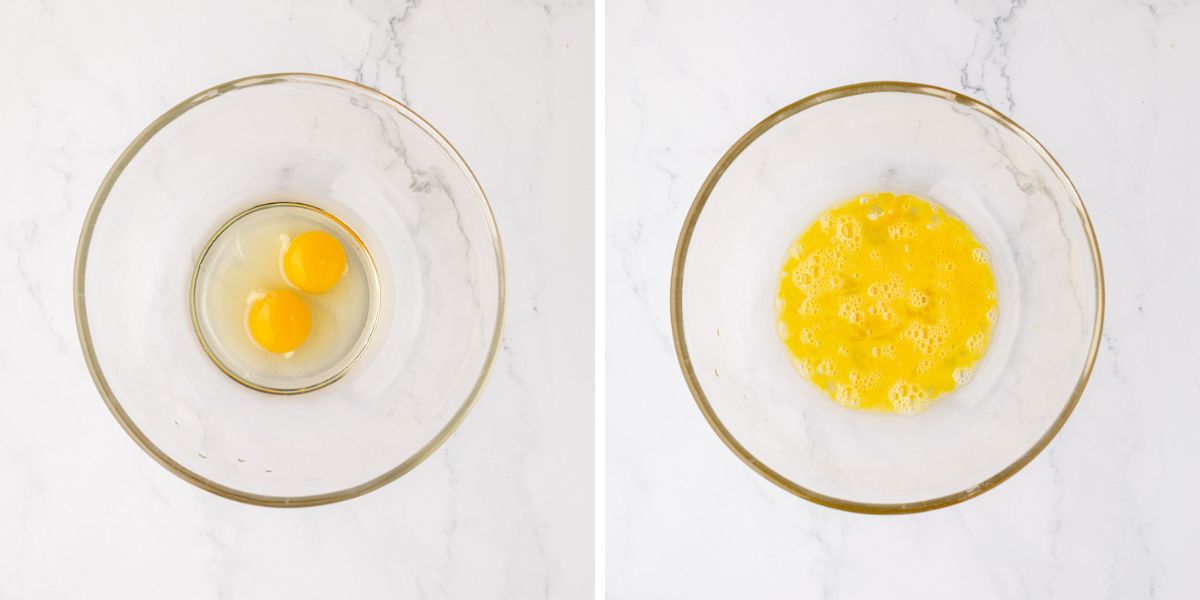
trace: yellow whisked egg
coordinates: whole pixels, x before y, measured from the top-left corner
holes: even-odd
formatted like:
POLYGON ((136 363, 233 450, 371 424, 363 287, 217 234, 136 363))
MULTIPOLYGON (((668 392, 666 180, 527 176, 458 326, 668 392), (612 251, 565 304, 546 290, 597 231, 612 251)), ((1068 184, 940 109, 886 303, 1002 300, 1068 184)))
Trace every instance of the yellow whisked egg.
POLYGON ((378 276, 370 254, 356 233, 334 216, 312 206, 293 203, 272 203, 251 208, 222 226, 201 255, 195 273, 192 296, 194 322, 204 350, 222 371, 241 383, 264 391, 291 393, 313 389, 331 383, 347 371, 366 346, 376 322, 379 302, 378 276))
POLYGON ((967 225, 935 204, 915 196, 880 193, 861 196, 825 211, 793 244, 782 270, 776 301, 779 332, 798 370, 840 404, 860 409, 909 414, 921 413, 932 400, 965 384, 987 349, 998 311, 996 285, 988 253, 967 225))

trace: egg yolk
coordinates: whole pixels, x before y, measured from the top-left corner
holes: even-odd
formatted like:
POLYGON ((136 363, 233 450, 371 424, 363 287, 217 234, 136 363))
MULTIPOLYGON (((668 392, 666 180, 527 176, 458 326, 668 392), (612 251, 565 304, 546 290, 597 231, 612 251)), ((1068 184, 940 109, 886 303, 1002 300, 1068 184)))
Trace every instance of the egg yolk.
POLYGON ((986 351, 997 314, 996 286, 987 251, 964 223, 932 203, 914 196, 880 193, 861 196, 828 210, 796 240, 784 265, 776 303, 779 333, 799 370, 840 404, 861 409, 908 414, 921 413, 933 399, 965 383, 986 351))
POLYGON ((321 231, 308 231, 297 236, 288 243, 283 256, 283 268, 285 276, 292 285, 306 292, 317 293, 328 291, 336 285, 346 271, 347 258, 342 246, 334 236, 321 231))
POLYGON ((281 354, 293 351, 307 340, 311 327, 311 317, 308 307, 300 297, 288 290, 271 290, 259 296, 251 302, 247 315, 247 328, 251 336, 257 344, 268 351, 281 354))

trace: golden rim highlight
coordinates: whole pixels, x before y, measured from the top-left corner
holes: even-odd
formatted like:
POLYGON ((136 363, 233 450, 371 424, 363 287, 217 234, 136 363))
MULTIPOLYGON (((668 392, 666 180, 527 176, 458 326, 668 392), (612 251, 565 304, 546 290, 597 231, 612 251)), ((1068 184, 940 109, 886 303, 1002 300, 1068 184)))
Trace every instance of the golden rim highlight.
POLYGON ((273 507, 305 507, 344 501, 380 488, 410 471, 427 458, 453 434, 475 403, 493 366, 498 350, 505 312, 506 276, 503 248, 490 204, 476 176, 456 149, 439 131, 413 110, 382 92, 354 82, 330 76, 310 73, 274 73, 241 78, 206 89, 182 101, 149 124, 125 149, 103 179, 86 216, 77 247, 74 272, 74 307, 78 333, 86 364, 101 396, 120 425, 143 450, 172 473, 204 490, 229 499, 249 504, 273 507), (100 365, 93 343, 87 317, 85 278, 89 247, 96 223, 112 188, 130 162, 154 135, 189 110, 232 91, 265 85, 283 84, 292 82, 314 82, 345 87, 372 95, 389 105, 432 138, 466 175, 479 196, 496 255, 496 265, 498 280, 497 315, 485 361, 473 387, 446 425, 428 442, 409 458, 381 475, 355 486, 332 492, 303 496, 273 496, 252 493, 226 486, 193 472, 174 460, 154 444, 131 419, 114 394, 100 365))
POLYGON ((1091 374, 1101 339, 1105 306, 1103 269, 1094 230, 1079 193, 1056 159, 1030 134, 996 109, 963 94, 935 86, 899 81, 875 81, 848 85, 819 92, 788 105, 765 118, 740 138, 722 155, 701 186, 685 218, 675 252, 671 277, 670 314, 675 350, 684 378, 702 414, 724 444, 752 469, 776 485, 811 502, 846 511, 871 514, 900 514, 927 511, 954 505, 979 495, 999 485, 1020 470, 1042 451, 1061 429, 1077 404, 1091 374), (1048 429, 1032 447, 1010 464, 982 482, 956 493, 921 501, 905 503, 865 503, 825 495, 798 484, 769 467, 739 442, 715 413, 696 377, 691 360, 683 327, 682 287, 684 266, 694 229, 713 189, 728 168, 749 145, 771 128, 797 113, 832 100, 869 93, 907 93, 935 97, 969 108, 993 120, 1023 140, 1043 158, 1070 192, 1090 246, 1096 285, 1095 291, 1096 311, 1093 335, 1085 364, 1068 401, 1048 429))

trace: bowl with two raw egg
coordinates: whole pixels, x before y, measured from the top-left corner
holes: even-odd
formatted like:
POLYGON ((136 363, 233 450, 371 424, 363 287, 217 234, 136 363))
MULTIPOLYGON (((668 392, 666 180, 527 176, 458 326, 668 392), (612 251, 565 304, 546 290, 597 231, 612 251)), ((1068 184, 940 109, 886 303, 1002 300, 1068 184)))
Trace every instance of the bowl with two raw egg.
POLYGON ((378 488, 411 470, 450 436, 475 402, 497 351, 504 307, 504 260, 488 200, 463 158, 435 128, 406 106, 377 91, 349 81, 313 74, 272 74, 239 79, 195 94, 152 123, 129 145, 103 181, 85 221, 75 264, 75 309, 85 359, 103 399, 128 434, 157 461, 187 481, 231 499, 268 506, 305 506, 344 500, 378 488))
POLYGON ((686 217, 675 254, 670 301, 675 347, 685 380, 704 417, 729 449, 759 474, 796 495, 830 507, 865 513, 909 513, 953 505, 995 487, 1031 461, 1061 429, 1083 392, 1099 346, 1104 304, 1103 278, 1097 242, 1081 198, 1060 165, 1036 139, 1000 112, 965 95, 933 86, 901 82, 871 82, 827 90, 794 103, 767 117, 737 141, 710 172, 686 217))

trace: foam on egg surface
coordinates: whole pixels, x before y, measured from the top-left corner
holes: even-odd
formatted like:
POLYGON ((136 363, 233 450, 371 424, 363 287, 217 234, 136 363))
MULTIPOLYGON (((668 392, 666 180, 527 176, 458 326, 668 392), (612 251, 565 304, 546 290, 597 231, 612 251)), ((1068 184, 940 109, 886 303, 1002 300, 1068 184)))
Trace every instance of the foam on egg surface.
POLYGON ((967 383, 976 364, 985 354, 998 312, 996 283, 987 252, 967 225, 937 205, 916 196, 883 192, 859 196, 825 211, 793 244, 782 270, 776 303, 779 333, 799 370, 838 403, 860 409, 910 414, 923 412, 934 399, 967 383))

